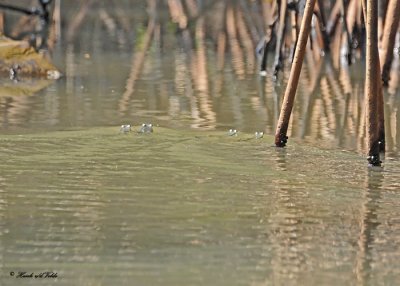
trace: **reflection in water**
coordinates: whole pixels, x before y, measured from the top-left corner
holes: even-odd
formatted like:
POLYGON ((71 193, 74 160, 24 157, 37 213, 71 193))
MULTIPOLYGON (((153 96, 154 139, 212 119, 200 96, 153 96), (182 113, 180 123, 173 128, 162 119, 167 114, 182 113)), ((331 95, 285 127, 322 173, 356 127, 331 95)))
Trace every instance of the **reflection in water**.
MULTIPOLYGON (((272 228, 270 242, 273 246, 273 258, 272 263, 273 276, 267 282, 271 282, 275 285, 292 284, 288 281, 296 281, 300 272, 305 265, 305 257, 301 250, 305 248, 301 244, 301 223, 303 215, 297 205, 298 200, 295 198, 299 193, 298 189, 294 190, 289 178, 278 178, 273 181, 273 184, 278 187, 277 197, 275 201, 275 212, 269 219, 272 228)), ((282 148, 274 148, 276 157, 274 167, 280 172, 287 171, 287 150, 282 148)))
MULTIPOLYGON (((281 96, 288 78, 289 67, 285 68, 280 81, 274 82, 271 76, 260 77, 256 75, 257 66, 253 50, 263 25, 255 7, 247 3, 217 2, 210 10, 196 2, 177 0, 164 3, 150 0, 138 5, 132 15, 126 12, 130 9, 123 4, 111 6, 103 2, 93 5, 92 1, 85 1, 78 13, 66 3, 61 3, 63 11, 74 20, 62 28, 60 43, 54 53, 55 60, 65 72, 65 78, 29 99, 25 96, 13 97, 11 106, 8 93, 1 96, 2 123, 3 129, 13 130, 21 128, 60 128, 99 125, 119 125, 125 122, 138 124, 147 117, 159 124, 174 126, 184 126, 200 129, 224 129, 233 127, 251 133, 257 130, 265 130, 269 135, 274 133, 279 112, 281 96), (30 116, 31 112, 42 112, 43 103, 49 116, 30 116), (104 42, 104 28, 110 40, 104 42), (93 30, 81 29, 90 24, 93 30)), ((363 152, 365 131, 362 66, 357 64, 350 67, 335 68, 334 59, 317 55, 309 45, 289 130, 289 135, 312 144, 363 152)), ((385 97, 388 152, 398 152, 399 132, 399 105, 397 84, 399 61, 398 56, 394 62, 390 86, 385 97)))
POLYGON ((279 171, 285 171, 287 170, 286 166, 287 162, 287 149, 283 148, 275 148, 275 154, 274 159, 275 157, 275 162, 274 167, 279 171))
MULTIPOLYGON (((6 220, 5 214, 6 214, 5 210, 6 206, 8 203, 5 197, 5 180, 0 174, 0 271, 3 271, 5 266, 4 264, 5 262, 5 255, 6 248, 4 245, 3 240, 4 242, 3 236, 7 234, 8 233, 8 229, 7 229, 5 224, 6 220)), ((2 280, 1 278, 0 281, 2 280)))
POLYGON ((296 198, 301 190, 291 191, 284 186, 288 183, 281 181, 278 184, 282 186, 280 189, 279 196, 276 203, 276 206, 278 210, 270 219, 272 223, 273 231, 271 241, 274 246, 274 258, 272 262, 272 267, 274 275, 272 281, 277 285, 285 284, 285 281, 298 281, 300 273, 306 270, 306 254, 304 250, 310 248, 302 243, 303 237, 302 222, 304 214, 301 208, 297 206, 298 201, 296 198))
POLYGON ((227 23, 227 33, 232 54, 232 62, 233 68, 235 72, 239 79, 243 80, 245 71, 244 66, 244 58, 243 60, 244 55, 243 51, 238 41, 235 17, 234 8, 232 5, 229 5, 227 9, 226 19, 227 23))
POLYGON ((374 244, 375 240, 384 239, 384 238, 375 237, 374 233, 375 233, 380 224, 378 216, 380 207, 379 204, 382 198, 380 194, 382 190, 383 172, 379 170, 369 170, 366 179, 366 187, 363 196, 364 201, 361 208, 360 227, 360 233, 358 241, 358 249, 355 267, 355 273, 356 273, 358 282, 362 285, 368 284, 371 279, 370 275, 372 266, 374 262, 371 250, 374 249, 374 244))
POLYGON ((196 43, 197 49, 196 53, 192 53, 192 76, 194 80, 194 86, 198 92, 198 96, 201 114, 205 114, 203 116, 206 120, 205 124, 196 127, 202 127, 206 129, 214 129, 216 120, 215 113, 212 109, 212 105, 210 101, 209 88, 208 84, 209 80, 207 72, 207 64, 206 53, 204 24, 204 20, 201 16, 197 21, 196 28, 196 43))

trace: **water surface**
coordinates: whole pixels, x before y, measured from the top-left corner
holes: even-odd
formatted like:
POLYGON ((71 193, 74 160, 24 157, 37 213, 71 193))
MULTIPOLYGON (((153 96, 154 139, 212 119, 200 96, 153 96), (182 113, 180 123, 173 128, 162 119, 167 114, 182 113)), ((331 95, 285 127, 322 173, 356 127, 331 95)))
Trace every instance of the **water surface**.
MULTIPOLYGON (((3 285, 19 285, 19 281, 6 276, 11 271, 57 271, 60 285, 190 285, 233 285, 322 284, 330 283, 353 284, 364 281, 373 284, 393 284, 400 275, 398 271, 400 230, 398 226, 400 168, 395 160, 389 160, 383 172, 366 169, 364 160, 352 152, 335 152, 292 144, 284 150, 272 147, 272 137, 255 140, 251 134, 241 134, 237 137, 230 137, 221 132, 183 132, 158 127, 153 134, 119 134, 117 128, 93 128, 81 130, 1 137, 0 144, 3 151, 1 173, 1 203, 2 229, 1 236, 3 285)), ((34 280, 29 283, 43 283, 34 280)))

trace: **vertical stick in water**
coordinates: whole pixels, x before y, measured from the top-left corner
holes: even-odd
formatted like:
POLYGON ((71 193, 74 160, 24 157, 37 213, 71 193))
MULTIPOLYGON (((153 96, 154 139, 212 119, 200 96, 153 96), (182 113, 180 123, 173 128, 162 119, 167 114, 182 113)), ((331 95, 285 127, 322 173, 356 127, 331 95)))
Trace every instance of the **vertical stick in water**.
POLYGON ((390 79, 389 77, 391 64, 392 60, 393 60, 394 46, 396 35, 400 20, 400 0, 390 0, 388 6, 382 42, 382 47, 383 49, 381 66, 382 68, 382 79, 383 83, 387 86, 390 79))
POLYGON ((287 142, 287 131, 291 113, 293 106, 295 96, 298 83, 306 46, 308 38, 310 31, 311 21, 316 0, 307 0, 302 20, 301 25, 298 42, 296 48, 292 66, 288 82, 286 89, 281 110, 275 135, 275 145, 278 147, 284 147, 287 142))
POLYGON ((376 79, 379 70, 378 66, 379 60, 378 49, 377 20, 378 16, 377 11, 377 0, 367 0, 366 14, 366 49, 366 71, 365 94, 367 130, 367 141, 368 163, 374 166, 380 166, 381 162, 379 156, 378 122, 378 82, 376 79))

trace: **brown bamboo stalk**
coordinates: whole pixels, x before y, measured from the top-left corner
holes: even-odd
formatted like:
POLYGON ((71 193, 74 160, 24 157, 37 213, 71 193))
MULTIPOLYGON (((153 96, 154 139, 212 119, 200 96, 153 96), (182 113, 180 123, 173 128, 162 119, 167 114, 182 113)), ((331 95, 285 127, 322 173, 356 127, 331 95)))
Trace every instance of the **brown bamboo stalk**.
POLYGON ((390 0, 388 6, 386 19, 384 27, 384 31, 383 35, 382 44, 383 51, 382 56, 381 66, 382 72, 382 80, 384 85, 387 86, 390 79, 390 71, 391 65, 393 58, 393 52, 396 35, 400 20, 400 0, 390 0))
POLYGON ((366 71, 365 94, 367 130, 366 134, 368 162, 373 166, 380 166, 381 164, 379 150, 378 125, 378 91, 379 93, 378 83, 376 79, 378 72, 378 63, 379 59, 378 52, 378 40, 377 27, 378 9, 376 0, 367 0, 366 10, 366 49, 366 71))
POLYGON ((0 12, 0 35, 3 35, 4 33, 4 13, 2 12, 0 12))
MULTIPOLYGON (((377 113, 378 121, 378 130, 379 150, 381 152, 385 152, 385 127, 384 106, 384 101, 382 84, 381 80, 379 76, 375 77, 375 79, 377 81, 378 89, 377 99, 378 109, 378 115, 377 113)), ((381 72, 379 60, 379 53, 377 50, 377 56, 378 60, 377 65, 377 69, 378 75, 381 75, 381 72)))
POLYGON ((296 48, 295 55, 293 61, 293 63, 285 93, 282 106, 278 123, 275 135, 275 145, 278 147, 283 147, 286 145, 288 137, 287 136, 287 132, 291 113, 293 106, 295 96, 300 74, 306 47, 307 42, 310 31, 311 21, 316 0, 307 0, 301 25, 298 42, 296 48))
MULTIPOLYGON (((377 114, 376 112, 377 120, 377 127, 378 147, 380 152, 385 152, 385 124, 384 107, 384 103, 382 83, 379 77, 374 76, 377 86, 377 97, 376 101, 377 107, 377 114)), ((376 68, 376 72, 381 76, 381 66, 379 60, 379 52, 377 47, 375 52, 376 62, 377 67, 376 68)), ((362 0, 362 4, 363 8, 364 18, 367 19, 366 12, 367 14, 366 4, 366 0, 362 0)), ((368 24, 366 28, 368 29, 368 24)), ((377 46, 380 43, 378 42, 377 46)))

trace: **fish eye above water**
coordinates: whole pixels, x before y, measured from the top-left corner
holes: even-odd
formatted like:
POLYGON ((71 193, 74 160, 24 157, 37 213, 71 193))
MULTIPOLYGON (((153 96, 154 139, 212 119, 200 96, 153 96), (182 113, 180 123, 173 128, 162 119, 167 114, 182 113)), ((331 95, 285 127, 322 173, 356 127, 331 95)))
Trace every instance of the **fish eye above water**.
POLYGON ((264 134, 264 132, 257 132, 259 131, 255 132, 255 137, 256 139, 260 139, 263 138, 264 134))
POLYGON ((121 125, 120 130, 121 133, 127 133, 131 131, 131 125, 129 124, 125 124, 127 125, 121 125))
POLYGON ((141 133, 153 133, 153 125, 148 123, 143 123, 141 126, 141 127, 138 132, 141 133))
POLYGON ((230 129, 228 132, 228 136, 237 136, 238 135, 238 131, 235 129, 230 129))

